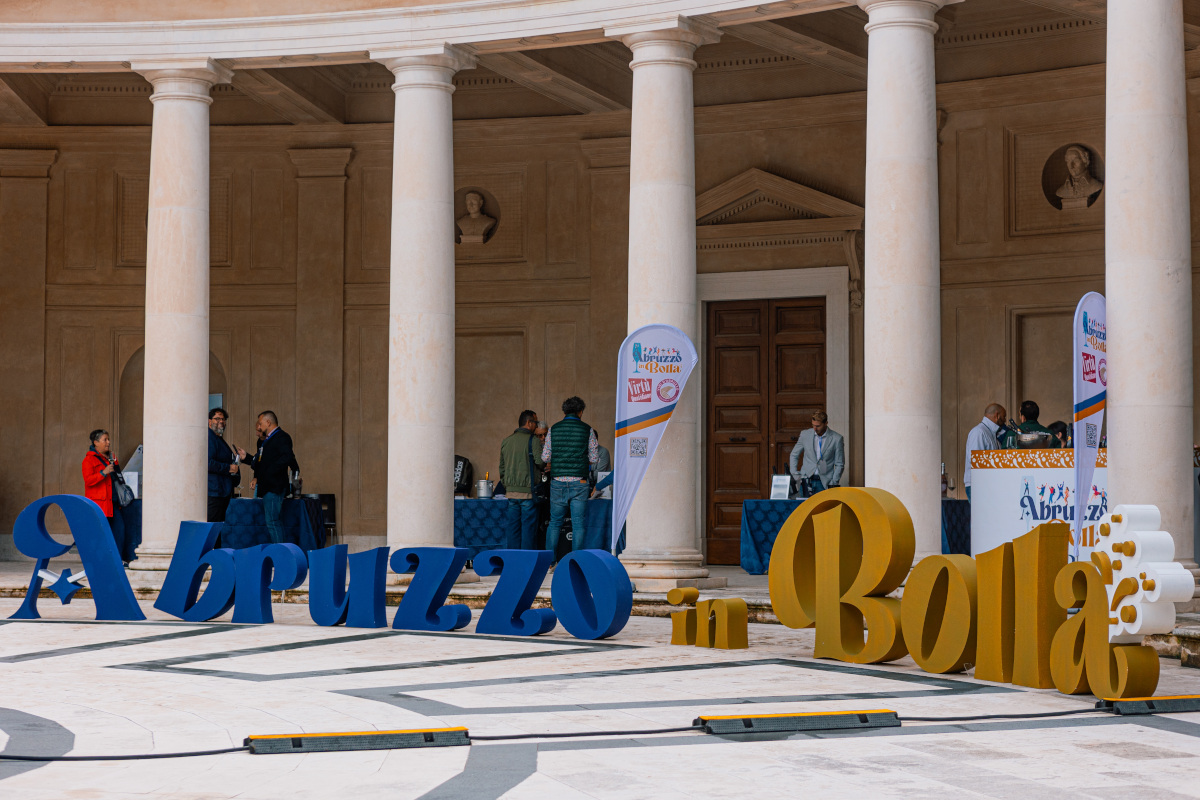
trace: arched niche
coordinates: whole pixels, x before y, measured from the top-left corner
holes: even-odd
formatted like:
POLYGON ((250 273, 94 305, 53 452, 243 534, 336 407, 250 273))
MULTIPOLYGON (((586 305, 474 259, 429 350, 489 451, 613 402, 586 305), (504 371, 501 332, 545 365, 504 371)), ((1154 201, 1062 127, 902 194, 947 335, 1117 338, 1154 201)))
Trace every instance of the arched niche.
MULTIPOLYGON (((143 440, 143 421, 145 362, 144 348, 139 348, 129 359, 122 370, 119 386, 118 405, 117 450, 121 464, 126 462, 143 440)), ((227 395, 227 379, 225 371, 218 358, 210 350, 209 367, 209 394, 227 395)))

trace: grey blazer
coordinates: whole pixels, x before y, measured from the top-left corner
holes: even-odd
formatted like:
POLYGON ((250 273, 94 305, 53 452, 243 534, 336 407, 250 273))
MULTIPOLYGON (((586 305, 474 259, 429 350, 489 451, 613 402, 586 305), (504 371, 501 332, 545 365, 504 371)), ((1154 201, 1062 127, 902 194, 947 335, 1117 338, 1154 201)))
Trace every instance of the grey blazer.
POLYGON ((827 430, 823 440, 821 456, 817 458, 815 433, 811 428, 801 433, 790 455, 789 462, 790 473, 797 481, 817 474, 825 488, 840 484, 845 465, 843 436, 831 430, 827 430))

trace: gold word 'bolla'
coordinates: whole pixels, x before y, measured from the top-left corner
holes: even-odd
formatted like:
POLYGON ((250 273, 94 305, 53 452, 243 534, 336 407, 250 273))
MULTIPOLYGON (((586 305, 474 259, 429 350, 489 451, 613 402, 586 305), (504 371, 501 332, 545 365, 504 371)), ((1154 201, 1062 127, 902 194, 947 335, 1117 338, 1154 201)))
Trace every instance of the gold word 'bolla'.
POLYGON ((1069 528, 1064 522, 1045 523, 1022 537, 978 556, 936 555, 924 558, 908 573, 916 549, 911 515, 896 497, 881 489, 837 488, 821 492, 796 509, 782 527, 775 541, 769 569, 770 596, 775 614, 782 624, 794 628, 815 627, 815 656, 860 664, 890 661, 910 654, 921 669, 935 673, 959 672, 974 664, 976 678, 1074 694, 1089 692, 1108 699, 1152 695, 1160 673, 1157 652, 1139 644, 1116 644, 1109 642, 1110 602, 1104 578, 1096 563, 1067 563, 1069 528), (902 599, 887 597, 909 576, 902 599), (1067 608, 1080 609, 1068 621, 1067 608))

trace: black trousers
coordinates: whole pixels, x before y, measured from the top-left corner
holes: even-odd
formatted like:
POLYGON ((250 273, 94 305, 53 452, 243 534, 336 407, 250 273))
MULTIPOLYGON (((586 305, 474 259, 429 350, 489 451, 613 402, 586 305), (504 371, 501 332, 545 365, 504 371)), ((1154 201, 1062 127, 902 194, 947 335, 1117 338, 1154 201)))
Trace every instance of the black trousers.
POLYGON ((231 501, 232 497, 219 497, 209 496, 207 499, 207 522, 224 522, 226 517, 226 511, 231 501))

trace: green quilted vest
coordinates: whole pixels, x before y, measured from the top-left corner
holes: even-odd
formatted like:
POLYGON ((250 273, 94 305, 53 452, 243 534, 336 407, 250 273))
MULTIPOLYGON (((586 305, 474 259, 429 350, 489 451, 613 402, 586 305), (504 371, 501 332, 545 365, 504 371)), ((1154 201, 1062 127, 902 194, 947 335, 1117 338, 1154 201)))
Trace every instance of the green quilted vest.
POLYGON ((550 430, 551 455, 550 464, 552 478, 563 477, 587 478, 589 473, 588 445, 591 430, 590 426, 576 418, 568 417, 553 425, 550 430))

